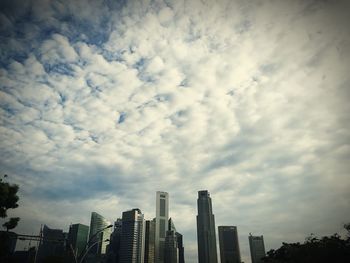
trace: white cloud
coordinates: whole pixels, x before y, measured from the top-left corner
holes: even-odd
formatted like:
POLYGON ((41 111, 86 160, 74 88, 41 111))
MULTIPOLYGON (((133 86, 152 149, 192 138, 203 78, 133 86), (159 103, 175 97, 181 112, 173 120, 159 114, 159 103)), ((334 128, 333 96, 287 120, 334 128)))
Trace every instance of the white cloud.
MULTIPOLYGON (((23 205, 17 210, 23 221, 18 230, 28 231, 44 222, 53 227, 66 228, 71 221, 89 224, 89 211, 97 211, 114 221, 125 210, 139 206, 149 219, 155 215, 154 191, 167 190, 171 196, 171 214, 179 231, 184 233, 187 262, 196 262, 196 240, 195 223, 197 190, 206 189, 212 192, 213 204, 217 225, 238 225, 244 261, 249 262, 247 236, 249 232, 264 234, 268 248, 276 248, 283 241, 301 241, 308 233, 331 234, 349 217, 347 184, 349 150, 348 99, 348 58, 350 54, 346 46, 350 39, 343 22, 348 19, 342 3, 332 5, 326 2, 315 7, 303 2, 207 1, 178 1, 174 3, 129 1, 123 8, 111 11, 99 1, 95 7, 80 9, 84 2, 55 7, 55 19, 60 19, 59 14, 75 14, 74 19, 82 23, 89 21, 100 29, 103 17, 109 21, 105 26, 111 30, 106 42, 101 45, 87 41, 90 32, 82 32, 77 39, 63 34, 71 30, 73 22, 66 22, 61 32, 48 36, 24 59, 14 59, 6 66, 1 66, 1 142, 2 164, 21 186, 23 205)), ((37 20, 46 20, 45 11, 37 20)), ((45 9, 49 15, 53 10, 45 9)))

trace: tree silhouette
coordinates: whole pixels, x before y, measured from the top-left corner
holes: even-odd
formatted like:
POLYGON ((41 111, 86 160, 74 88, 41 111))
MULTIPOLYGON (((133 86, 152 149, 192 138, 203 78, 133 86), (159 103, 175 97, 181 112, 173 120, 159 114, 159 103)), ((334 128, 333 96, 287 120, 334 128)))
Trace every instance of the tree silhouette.
POLYGON ((297 263, 324 263, 328 262, 339 263, 345 263, 350 262, 350 223, 343 226, 348 231, 346 239, 342 239, 340 235, 336 234, 330 236, 326 236, 319 238, 312 234, 307 238, 303 244, 297 243, 282 243, 282 246, 276 250, 271 250, 267 252, 267 256, 263 259, 263 262, 274 263, 296 262, 297 263))
MULTIPOLYGON (((7 210, 17 208, 18 206, 17 201, 18 203, 19 198, 17 195, 17 193, 19 189, 18 185, 9 183, 4 181, 1 177, 0 180, 0 217, 2 218, 6 218, 7 216, 7 210)), ((9 221, 4 223, 3 226, 7 231, 16 227, 20 219, 19 217, 14 217, 16 218, 10 218, 9 221)), ((2 177, 6 178, 8 177, 6 174, 2 177)))

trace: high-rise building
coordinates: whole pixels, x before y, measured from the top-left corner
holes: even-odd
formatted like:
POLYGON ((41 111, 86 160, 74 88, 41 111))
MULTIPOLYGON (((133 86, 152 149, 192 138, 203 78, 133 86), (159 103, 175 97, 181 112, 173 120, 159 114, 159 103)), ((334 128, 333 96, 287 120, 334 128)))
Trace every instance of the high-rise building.
POLYGON ((89 230, 89 226, 81 224, 72 224, 69 229, 68 238, 68 244, 73 250, 77 258, 83 251, 84 251, 88 240, 89 230))
POLYGON ((218 229, 219 233, 219 237, 220 253, 221 263, 241 263, 241 259, 239 246, 238 237, 237 227, 235 226, 219 226, 218 229))
POLYGON ((164 263, 164 250, 165 240, 167 228, 167 224, 169 216, 169 196, 167 192, 156 191, 156 218, 155 241, 155 262, 158 263, 164 263))
POLYGON ((177 238, 175 230, 167 230, 166 235, 165 241, 164 256, 164 262, 167 263, 178 263, 178 245, 177 238))
POLYGON ((172 218, 169 218, 168 223, 168 229, 165 241, 165 262, 175 262, 175 258, 176 258, 176 262, 180 263, 184 263, 184 255, 183 238, 182 234, 178 233, 176 229, 174 222, 172 218))
POLYGON ((107 262, 110 263, 115 263, 119 262, 120 243, 121 239, 122 224, 122 220, 123 219, 119 218, 115 221, 114 226, 114 228, 112 233, 110 236, 110 242, 108 247, 108 251, 107 262))
POLYGON ((64 230, 56 229, 52 229, 44 225, 43 229, 42 230, 42 240, 39 245, 38 249, 36 262, 48 262, 47 260, 53 259, 58 260, 64 260, 65 244, 65 235, 63 231, 64 230))
POLYGON ((198 253, 198 257, 199 263, 217 263, 217 250, 216 245, 215 222, 214 215, 212 212, 212 205, 210 195, 207 190, 203 190, 198 192, 198 196, 197 205, 198 209, 197 222, 197 231, 198 253))
POLYGON ((156 220, 154 219, 152 220, 148 220, 146 221, 145 240, 145 250, 144 263, 154 263, 155 261, 155 222, 156 220))
POLYGON ((250 234, 249 237, 249 241, 251 257, 252 263, 263 263, 262 258, 266 256, 265 251, 264 240, 263 236, 254 236, 250 234))
POLYGON ((176 232, 178 248, 179 254, 179 258, 178 262, 181 263, 185 263, 184 257, 184 253, 183 238, 182 234, 181 234, 177 232, 176 232))
POLYGON ((129 211, 123 212, 122 219, 122 228, 120 248, 119 255, 120 253, 119 262, 122 263, 144 263, 144 249, 145 227, 144 216, 141 212, 141 210, 136 208, 129 211))
POLYGON ((95 212, 92 212, 91 217, 90 225, 89 242, 89 246, 96 244, 90 249, 90 253, 93 254, 98 255, 102 255, 106 253, 107 242, 104 240, 109 239, 111 232, 110 228, 105 228, 110 225, 110 222, 106 220, 103 216, 95 212), (105 229, 102 231, 100 230, 105 229))

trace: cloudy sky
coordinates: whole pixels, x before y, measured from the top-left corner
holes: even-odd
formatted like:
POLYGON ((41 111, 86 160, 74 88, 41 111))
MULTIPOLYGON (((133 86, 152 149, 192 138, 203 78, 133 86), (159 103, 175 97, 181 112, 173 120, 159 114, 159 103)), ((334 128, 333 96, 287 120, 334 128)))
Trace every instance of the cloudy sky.
POLYGON ((162 190, 170 193, 170 213, 179 232, 184 234, 186 262, 197 262, 196 225, 196 202, 198 190, 207 189, 211 192, 216 225, 237 225, 242 256, 244 262, 250 262, 248 239, 249 232, 264 236, 267 249, 280 247, 282 241, 292 242, 303 241, 308 234, 327 235, 340 231, 343 223, 350 222, 350 164, 350 87, 349 66, 350 56, 350 1, 292 0, 279 1, 215 0, 81 1, 18 0, 0 2, 0 172, 9 175, 9 180, 20 185, 20 207, 9 215, 22 217, 16 232, 37 234, 42 224, 67 230, 70 223, 89 223, 91 211, 96 211, 112 221, 121 216, 121 212, 138 206, 149 220, 155 216, 155 191, 162 190))

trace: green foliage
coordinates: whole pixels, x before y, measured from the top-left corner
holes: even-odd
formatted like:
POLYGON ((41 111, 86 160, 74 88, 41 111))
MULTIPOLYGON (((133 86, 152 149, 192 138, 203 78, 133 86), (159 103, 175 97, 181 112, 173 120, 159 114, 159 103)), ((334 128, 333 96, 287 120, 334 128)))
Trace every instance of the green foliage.
POLYGON ((8 231, 16 227, 20 219, 19 217, 14 217, 16 218, 10 218, 9 221, 4 223, 3 226, 4 227, 8 230, 6 231, 8 231))
MULTIPOLYGON (((312 234, 307 238, 303 244, 297 243, 282 243, 283 245, 276 250, 271 250, 267 252, 267 256, 263 259, 264 262, 275 263, 295 262, 296 263, 323 263, 327 262, 342 263, 350 262, 350 235, 346 239, 342 239, 337 233, 329 237, 327 236, 320 238, 320 239, 312 234)), ((348 232, 350 234, 350 223, 343 226, 348 232)))
MULTIPOLYGON (((7 210, 17 208, 18 206, 17 201, 18 203, 19 198, 17 195, 17 193, 19 189, 18 185, 12 184, 6 182, 2 179, 0 179, 0 217, 2 218, 6 218, 7 216, 7 210)), ((17 216, 16 218, 10 218, 9 221, 4 223, 3 226, 4 227, 8 230, 12 229, 16 227, 19 220, 20 220, 17 216)), ((4 175, 4 178, 7 178, 7 175, 4 175)))

